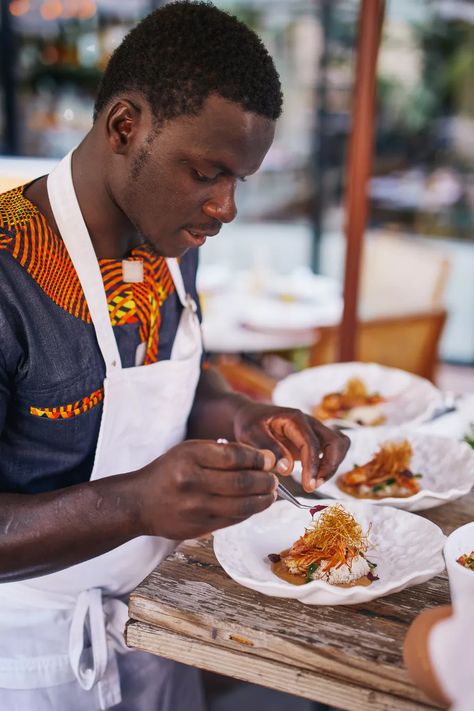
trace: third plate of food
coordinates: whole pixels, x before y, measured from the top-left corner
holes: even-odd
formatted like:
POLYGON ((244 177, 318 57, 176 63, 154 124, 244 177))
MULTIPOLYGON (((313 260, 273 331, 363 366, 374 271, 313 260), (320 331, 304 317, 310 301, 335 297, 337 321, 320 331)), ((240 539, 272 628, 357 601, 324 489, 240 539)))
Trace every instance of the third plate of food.
POLYGON ((391 368, 372 363, 350 362, 352 363, 338 363, 310 368, 288 376, 278 383, 273 393, 273 401, 278 405, 298 408, 328 424, 335 423, 348 427, 419 424, 427 420, 441 401, 441 393, 432 383, 425 379, 399 369, 391 368))

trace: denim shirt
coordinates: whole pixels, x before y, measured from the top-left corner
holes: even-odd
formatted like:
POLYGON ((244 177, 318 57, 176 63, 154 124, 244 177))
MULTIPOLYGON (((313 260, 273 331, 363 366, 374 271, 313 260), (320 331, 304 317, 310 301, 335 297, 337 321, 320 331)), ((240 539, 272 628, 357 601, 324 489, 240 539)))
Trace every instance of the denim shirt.
MULTIPOLYGON (((0 492, 28 493, 49 491, 90 480, 102 413, 105 369, 82 290, 61 239, 51 231, 44 218, 23 194, 23 187, 0 195, 0 492)), ((121 261, 99 260, 113 328, 124 368, 134 366, 138 346, 144 350, 144 365, 170 357, 182 308, 164 260, 144 246, 130 253, 132 259, 142 258, 146 278, 141 285, 126 284, 121 277, 121 261)), ((180 261, 185 289, 198 301, 196 290, 197 250, 187 252, 180 261)))

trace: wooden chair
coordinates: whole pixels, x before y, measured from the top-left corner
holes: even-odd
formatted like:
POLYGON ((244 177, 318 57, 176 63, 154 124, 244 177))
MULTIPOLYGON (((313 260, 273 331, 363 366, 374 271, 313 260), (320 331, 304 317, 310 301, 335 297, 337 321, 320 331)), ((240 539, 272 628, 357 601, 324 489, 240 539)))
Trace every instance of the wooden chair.
MULTIPOLYGON (((390 316, 359 321, 355 360, 366 362, 374 362, 408 371, 433 381, 438 360, 438 348, 447 314, 445 309, 440 308, 420 313, 390 316)), ((310 351, 310 367, 336 361, 339 326, 319 328, 317 332, 318 337, 310 351)))
POLYGON ((365 243, 362 263, 359 300, 359 312, 364 319, 406 313, 421 313, 431 309, 443 308, 444 302, 444 294, 450 267, 449 259, 443 250, 407 237, 382 233, 374 233, 365 243))

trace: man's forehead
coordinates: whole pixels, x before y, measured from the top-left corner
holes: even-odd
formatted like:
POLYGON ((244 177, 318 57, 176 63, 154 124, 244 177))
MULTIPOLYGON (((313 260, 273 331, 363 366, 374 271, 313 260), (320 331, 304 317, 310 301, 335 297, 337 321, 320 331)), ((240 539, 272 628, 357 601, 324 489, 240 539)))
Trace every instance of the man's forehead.
POLYGON ((195 116, 183 116, 170 121, 165 129, 168 139, 173 142, 176 150, 185 153, 190 152, 215 163, 224 162, 237 156, 249 166, 255 166, 250 172, 257 169, 273 140, 275 122, 265 117, 245 110, 239 104, 225 100, 220 97, 212 96, 207 99, 201 112, 195 116))

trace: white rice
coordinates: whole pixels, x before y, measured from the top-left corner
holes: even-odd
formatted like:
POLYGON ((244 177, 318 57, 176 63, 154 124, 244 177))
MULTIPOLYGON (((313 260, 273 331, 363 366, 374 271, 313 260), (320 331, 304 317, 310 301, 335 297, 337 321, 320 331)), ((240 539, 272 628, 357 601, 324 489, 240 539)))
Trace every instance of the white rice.
POLYGON ((353 422, 359 422, 367 426, 369 426, 378 423, 384 416, 384 410, 382 404, 376 404, 372 405, 368 405, 355 407, 351 409, 346 413, 345 418, 353 422))
POLYGON ((326 581, 331 584, 349 583, 367 575, 370 571, 370 567, 366 559, 360 555, 352 559, 351 568, 346 563, 339 567, 334 567, 325 573, 324 569, 328 562, 326 559, 322 561, 312 575, 313 580, 321 579, 326 581))

